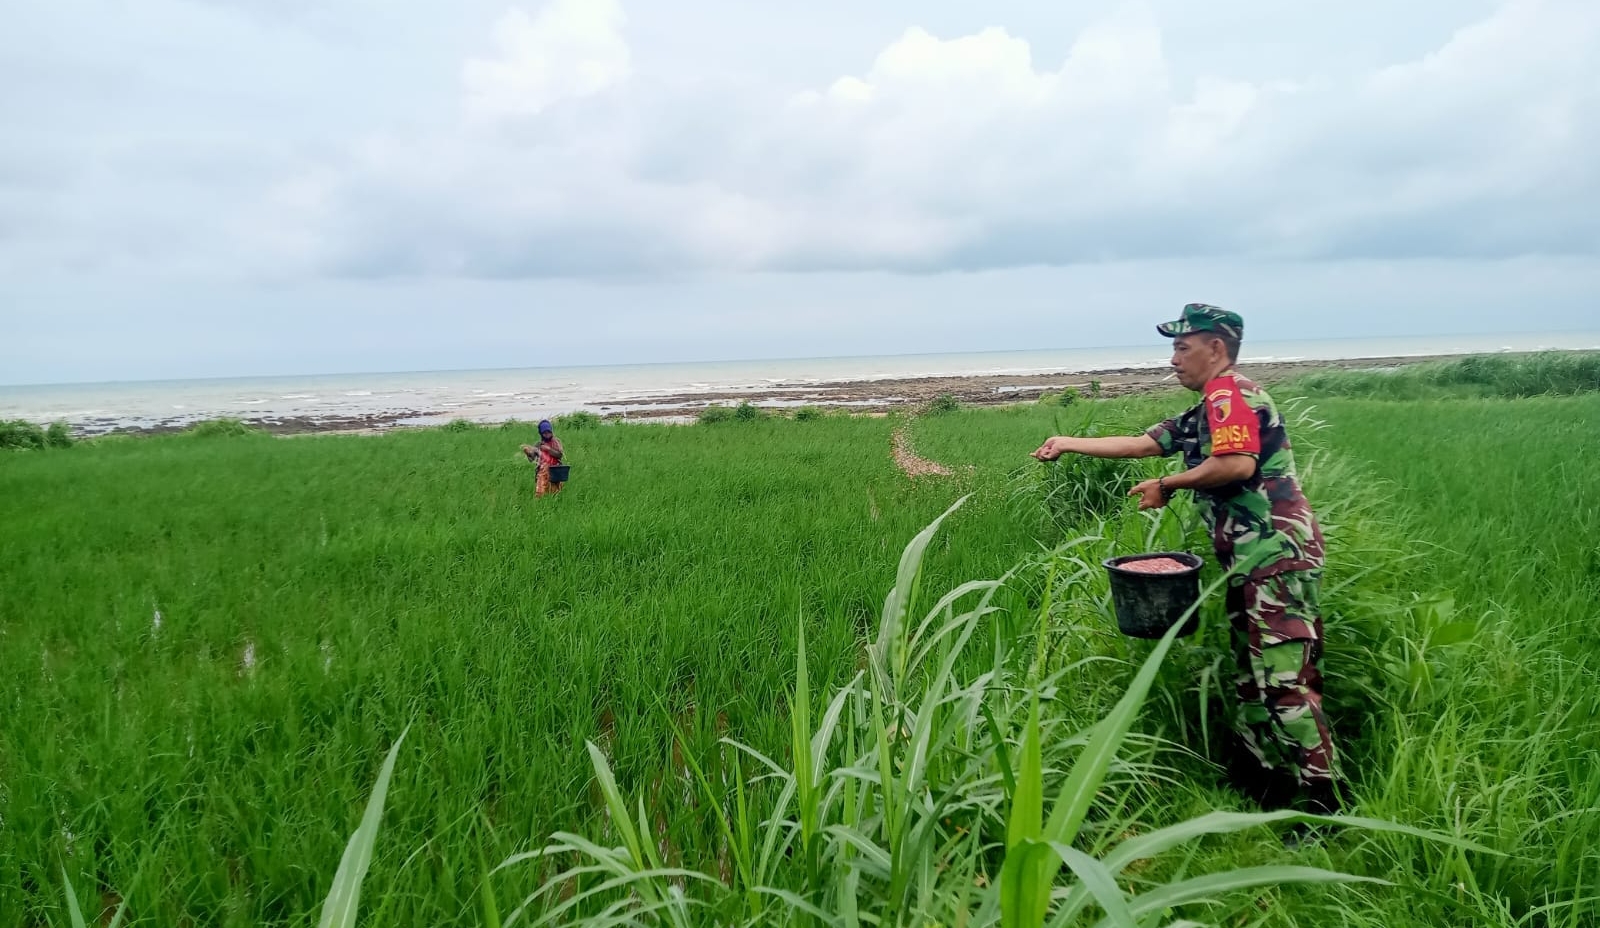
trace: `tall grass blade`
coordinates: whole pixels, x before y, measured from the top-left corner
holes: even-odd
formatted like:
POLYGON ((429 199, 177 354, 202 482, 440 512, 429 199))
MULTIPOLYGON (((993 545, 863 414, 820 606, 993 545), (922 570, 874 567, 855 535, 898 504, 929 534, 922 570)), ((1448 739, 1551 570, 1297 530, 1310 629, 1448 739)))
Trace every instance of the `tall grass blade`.
POLYGON ((606 803, 611 820, 623 840, 634 867, 641 870, 649 869, 650 863, 645 840, 633 822, 630 811, 617 785, 612 771, 603 751, 592 742, 585 742, 591 760, 591 764, 606 803))
POLYGON ((1078 878, 1082 887, 1094 897, 1106 914, 1106 919, 1117 928, 1138 928, 1137 921, 1124 895, 1116 883, 1114 874, 1101 862, 1070 846, 1052 842, 1048 846, 1057 856, 1078 878))
POLYGON ((1021 753, 1016 773, 1007 833, 1007 848, 1011 849, 1041 836, 1043 825, 1043 810, 1042 755, 1038 697, 1036 693, 1031 700, 1021 753))
POLYGON ((792 908, 808 915, 827 926, 838 926, 840 922, 827 912, 792 891, 768 887, 757 887, 756 892, 763 895, 769 895, 781 900, 792 908))
MULTIPOLYGON (((1492 855, 1500 853, 1472 842, 1452 836, 1376 819, 1350 816, 1335 817, 1312 815, 1291 810, 1263 813, 1213 812, 1146 834, 1127 839, 1105 854, 1100 862, 1114 878, 1135 862, 1152 858, 1202 836, 1232 833, 1271 824, 1300 821, 1406 835, 1492 855)), ((1087 886, 1079 885, 1065 896, 1053 924, 1066 924, 1092 899, 1087 886)))
MULTIPOLYGON (((993 733, 993 748, 995 752, 995 760, 1007 797, 1012 803, 1016 803, 1016 794, 1018 787, 1017 775, 1004 739, 1001 735, 1002 729, 991 708, 986 702, 979 705, 979 710, 988 731, 993 733)), ((1042 798, 1040 814, 1042 825, 1042 798)))
POLYGON ((86 924, 75 890, 65 867, 63 865, 62 873, 69 918, 72 928, 86 928, 86 924))
POLYGON ((887 693, 896 692, 905 643, 907 621, 911 605, 914 601, 924 552, 941 524, 970 498, 969 494, 960 498, 914 537, 903 550, 897 571, 895 584, 887 594, 877 639, 872 650, 877 659, 873 664, 883 677, 876 683, 887 693))
POLYGON ((357 920, 362 883, 371 865, 376 840, 389 786, 399 749, 409 730, 409 725, 392 746, 381 769, 361 823, 350 839, 324 904, 318 924, 320 928, 353 928, 357 920))
MULTIPOLYGON (((814 756, 809 677, 804 628, 804 623, 799 623, 796 685, 790 709, 792 732, 792 754, 794 771, 795 799, 800 817, 801 847, 806 869, 806 886, 813 891, 817 888, 819 813, 815 778, 822 758, 814 756)), ((820 750, 825 753, 825 745, 820 750)))
MULTIPOLYGON (((1129 907, 1135 917, 1142 918, 1177 906, 1208 900, 1229 892, 1289 883, 1355 884, 1392 885, 1389 881, 1377 878, 1352 875, 1318 868, 1276 865, 1243 868, 1200 876, 1156 887, 1134 898, 1129 907)), ((1108 918, 1097 922, 1095 928, 1111 928, 1115 923, 1108 918)))
POLYGON ((488 867, 480 859, 480 868, 482 875, 480 886, 480 904, 482 909, 485 928, 502 928, 502 923, 491 881, 491 874, 488 867))
POLYGON ((1267 824, 1300 821, 1406 835, 1486 854, 1500 853, 1473 842, 1453 836, 1376 819, 1350 816, 1335 817, 1311 815, 1290 810, 1262 813, 1215 812, 1193 818, 1178 824, 1126 840, 1105 856, 1103 862, 1115 875, 1134 862, 1150 858, 1201 836, 1236 832, 1267 824))
POLYGON ((1059 869, 1060 861, 1053 854, 1048 844, 1033 840, 1028 840, 1008 850, 1003 864, 999 886, 1002 928, 1037 928, 1042 925, 1048 912, 1054 873, 1059 869), (1049 866, 1052 859, 1056 860, 1055 867, 1049 866))

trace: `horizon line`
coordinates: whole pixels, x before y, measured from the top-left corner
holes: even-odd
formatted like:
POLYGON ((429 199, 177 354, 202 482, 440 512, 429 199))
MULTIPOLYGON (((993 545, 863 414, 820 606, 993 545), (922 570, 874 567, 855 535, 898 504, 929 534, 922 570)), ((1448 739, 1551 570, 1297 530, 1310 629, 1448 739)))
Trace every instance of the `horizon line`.
MULTIPOLYGON (((559 370, 684 366, 743 363, 862 360, 878 359, 1100 350, 1145 350, 1150 343, 1113 345, 1087 345, 1070 347, 995 349, 858 354, 704 358, 685 360, 592 363, 542 366, 437 368, 324 371, 272 374, 116 379, 88 381, 38 381, 0 384, 0 389, 19 388, 112 386, 118 385, 288 379, 326 377, 359 377, 559 370)), ((1461 337, 1482 338, 1572 335, 1591 335, 1600 338, 1600 331, 1576 330, 1554 330, 1529 332, 1445 333, 1436 332, 1366 336, 1338 336, 1311 338, 1264 339, 1257 344, 1315 343, 1461 337)), ((1579 348, 1555 350, 1595 350, 1579 348)))

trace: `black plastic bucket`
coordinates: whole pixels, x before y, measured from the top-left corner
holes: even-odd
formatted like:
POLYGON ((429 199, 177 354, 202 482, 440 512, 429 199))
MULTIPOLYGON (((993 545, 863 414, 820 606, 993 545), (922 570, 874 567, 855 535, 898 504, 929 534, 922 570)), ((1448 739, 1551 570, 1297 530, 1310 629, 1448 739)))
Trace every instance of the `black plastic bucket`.
POLYGON ((563 483, 567 482, 570 470, 570 465, 553 465, 549 468, 548 477, 551 483, 563 483))
MULTIPOLYGON (((1160 639, 1200 597, 1200 569, 1203 563, 1199 557, 1185 552, 1155 552, 1110 558, 1103 563, 1108 572, 1119 630, 1131 638, 1160 639), (1187 565, 1187 570, 1156 574, 1139 573, 1125 569, 1120 565, 1154 558, 1169 558, 1187 565)), ((1178 638, 1191 635, 1198 629, 1199 613, 1197 609, 1178 634, 1178 638)))

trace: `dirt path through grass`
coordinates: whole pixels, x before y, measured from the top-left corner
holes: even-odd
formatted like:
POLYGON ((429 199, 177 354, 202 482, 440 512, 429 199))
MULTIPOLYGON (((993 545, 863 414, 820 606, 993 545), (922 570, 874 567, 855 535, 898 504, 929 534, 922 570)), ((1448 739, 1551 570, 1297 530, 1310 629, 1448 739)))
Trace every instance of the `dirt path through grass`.
POLYGON ((919 456, 911 447, 909 433, 909 422, 895 429, 892 436, 892 456, 898 468, 909 477, 914 478, 922 476, 950 476, 953 472, 946 466, 919 456))

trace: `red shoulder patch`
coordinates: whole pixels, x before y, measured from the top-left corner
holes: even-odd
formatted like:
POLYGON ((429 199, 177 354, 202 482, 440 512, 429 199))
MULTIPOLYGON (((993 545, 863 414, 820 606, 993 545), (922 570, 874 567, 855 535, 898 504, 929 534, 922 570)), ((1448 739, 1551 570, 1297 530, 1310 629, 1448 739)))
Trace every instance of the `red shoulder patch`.
POLYGON ((1261 447, 1259 422, 1243 396, 1234 378, 1229 374, 1209 381, 1204 390, 1204 398, 1211 434, 1213 455, 1244 453, 1259 455, 1261 447))

